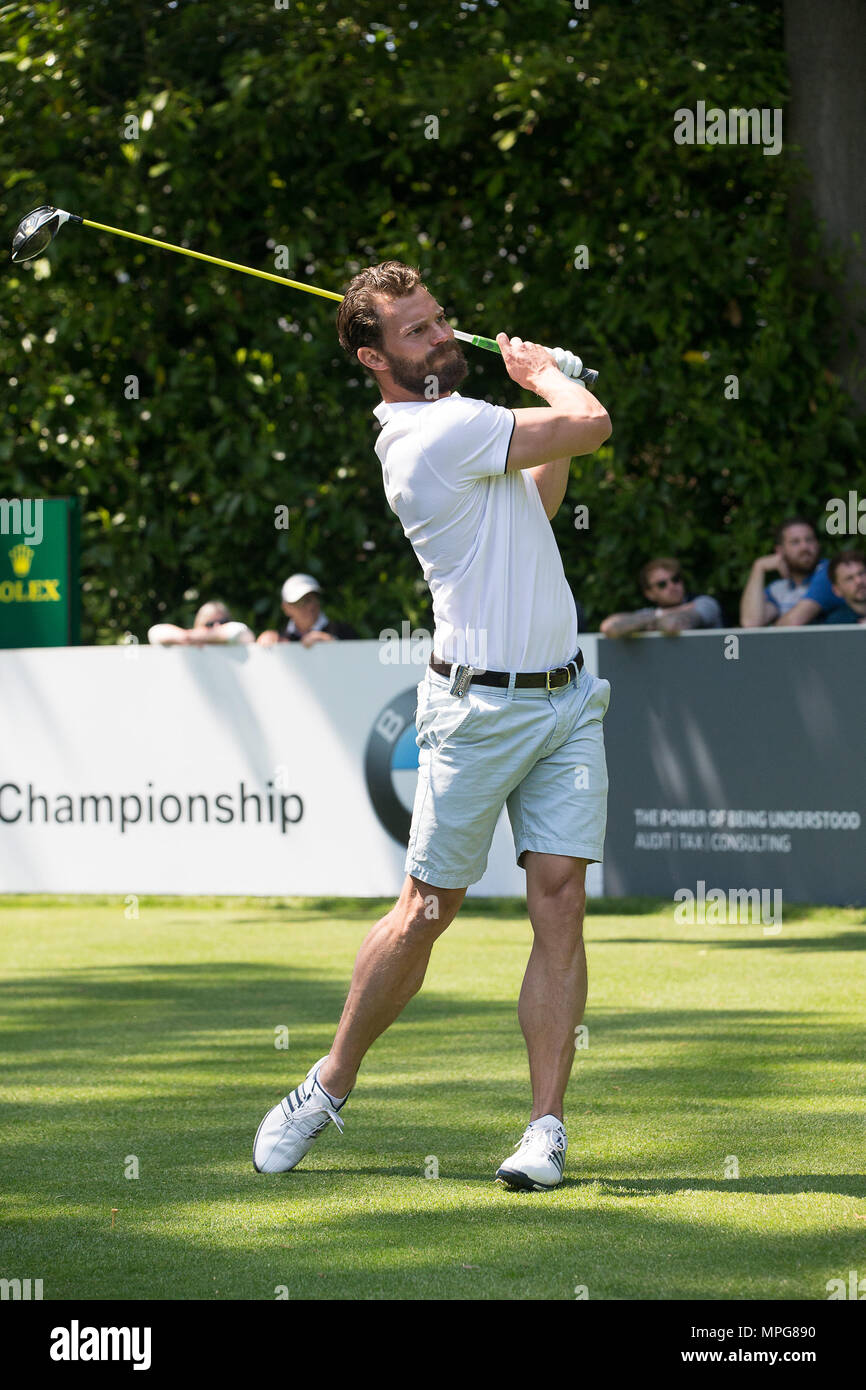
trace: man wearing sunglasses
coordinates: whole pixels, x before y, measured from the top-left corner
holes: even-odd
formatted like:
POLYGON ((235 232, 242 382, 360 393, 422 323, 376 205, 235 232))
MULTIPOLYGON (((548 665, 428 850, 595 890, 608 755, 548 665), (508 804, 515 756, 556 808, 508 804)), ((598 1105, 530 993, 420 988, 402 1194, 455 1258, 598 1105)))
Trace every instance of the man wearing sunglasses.
POLYGON ((601 633, 609 637, 619 637, 647 631, 659 631, 670 635, 692 628, 713 628, 722 626, 722 614, 718 601, 707 595, 692 597, 687 594, 680 567, 675 558, 661 557, 650 561, 641 568, 639 578, 640 584, 649 606, 630 612, 612 614, 602 622, 600 628, 601 633))

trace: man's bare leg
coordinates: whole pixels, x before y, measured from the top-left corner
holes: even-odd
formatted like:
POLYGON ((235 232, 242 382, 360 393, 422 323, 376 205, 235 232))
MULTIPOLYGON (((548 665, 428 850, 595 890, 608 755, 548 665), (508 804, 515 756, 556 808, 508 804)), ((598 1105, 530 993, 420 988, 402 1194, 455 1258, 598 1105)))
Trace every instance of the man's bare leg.
POLYGON ((550 1113, 562 1121, 564 1096, 572 1067, 575 1049, 575 1030, 583 1016, 587 992, 587 970, 582 931, 585 902, 585 871, 588 860, 526 851, 524 861, 527 877, 527 908, 535 935, 519 998, 518 1017, 527 1044, 533 1100, 530 1121, 550 1113))
POLYGON ((356 958, 349 992, 330 1054, 318 1073, 319 1082, 332 1096, 343 1097, 353 1088, 362 1059, 373 1042, 392 1024, 423 983, 433 945, 457 914, 467 889, 441 889, 408 875, 395 907, 373 927, 365 939, 356 958))

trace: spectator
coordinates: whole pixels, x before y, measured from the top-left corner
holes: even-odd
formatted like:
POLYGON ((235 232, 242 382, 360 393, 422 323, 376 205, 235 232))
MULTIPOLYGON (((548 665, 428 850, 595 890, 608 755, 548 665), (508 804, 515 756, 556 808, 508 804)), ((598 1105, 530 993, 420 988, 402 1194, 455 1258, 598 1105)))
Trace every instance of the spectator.
POLYGON ((357 640, 357 633, 350 625, 338 622, 331 622, 321 608, 319 597, 322 588, 312 576, 305 574, 295 574, 286 581, 282 589, 282 608, 289 620, 282 631, 268 630, 259 634, 258 643, 265 646, 287 641, 300 641, 304 646, 309 647, 320 641, 347 640, 357 640))
POLYGON ((187 629, 166 623, 155 624, 148 631, 148 642, 155 645, 190 645, 255 643, 255 636, 246 624, 232 620, 227 606, 220 602, 206 602, 195 616, 193 628, 187 629))
POLYGON ((828 576, 835 595, 843 599, 842 606, 832 611, 825 619, 825 624, 856 624, 866 626, 866 557, 858 551, 847 550, 838 554, 829 561, 828 576))
POLYGON ((722 614, 718 602, 707 594, 694 597, 687 595, 679 564, 674 558, 662 557, 650 561, 641 568, 639 576, 640 587, 651 606, 631 612, 612 614, 601 623, 600 631, 606 636, 615 637, 653 630, 673 635, 685 629, 718 627, 722 625, 722 614))
POLYGON ((828 575, 828 560, 820 560, 820 546, 815 529, 810 522, 800 517, 791 517, 781 523, 776 533, 774 553, 756 559, 741 597, 740 620, 741 627, 756 627, 774 625, 799 625, 816 621, 841 606, 842 602, 833 592, 828 575), (776 570, 780 577, 765 585, 765 576, 776 570))

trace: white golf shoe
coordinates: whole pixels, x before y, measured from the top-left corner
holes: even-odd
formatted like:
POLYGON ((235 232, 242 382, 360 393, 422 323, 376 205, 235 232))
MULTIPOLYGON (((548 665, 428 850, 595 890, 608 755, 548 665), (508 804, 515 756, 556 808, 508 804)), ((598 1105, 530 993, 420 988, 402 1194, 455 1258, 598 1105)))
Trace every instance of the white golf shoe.
POLYGON ((497 1171, 496 1180, 499 1184, 515 1190, 530 1191, 551 1189, 561 1182, 568 1141, 563 1123, 553 1115, 546 1115, 528 1125, 515 1152, 497 1171))
POLYGON ((302 1083, 266 1114, 258 1129, 253 1148, 253 1167, 259 1173, 288 1171, 294 1168, 308 1152, 319 1135, 332 1121, 342 1133, 344 1126, 334 1105, 317 1080, 318 1069, 328 1058, 323 1056, 310 1070, 302 1083))

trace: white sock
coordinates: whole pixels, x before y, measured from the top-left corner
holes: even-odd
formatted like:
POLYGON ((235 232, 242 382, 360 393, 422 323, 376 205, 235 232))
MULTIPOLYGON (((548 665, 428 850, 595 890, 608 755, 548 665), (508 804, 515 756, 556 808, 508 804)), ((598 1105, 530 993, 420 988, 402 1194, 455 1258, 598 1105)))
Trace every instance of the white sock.
POLYGON ((337 1098, 327 1091, 318 1079, 317 1077, 315 1083, 334 1106, 335 1108, 339 1108, 345 1101, 348 1097, 348 1094, 341 1098, 337 1098))

